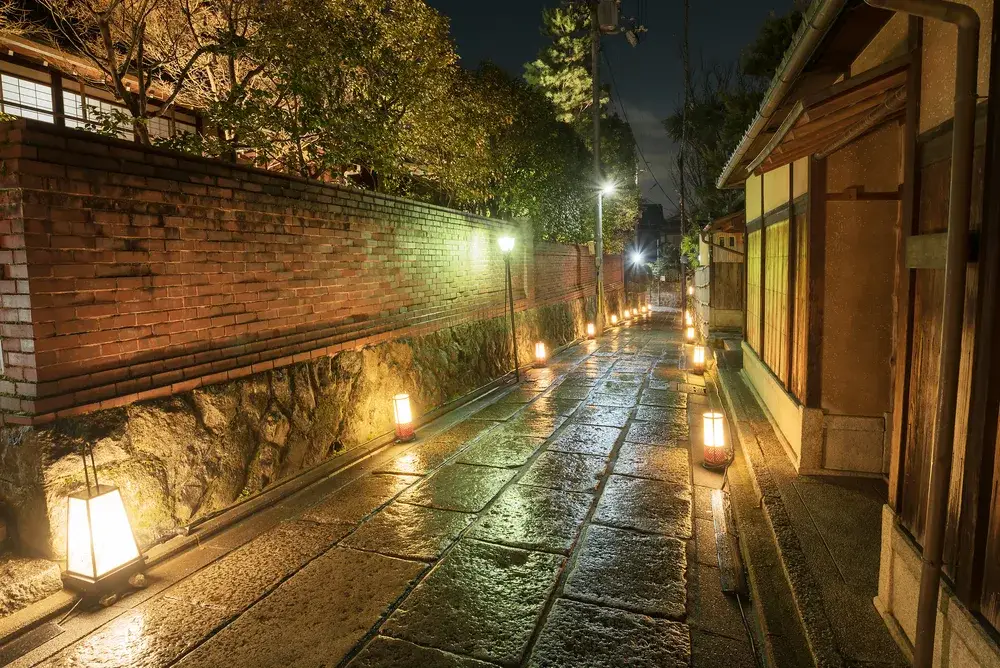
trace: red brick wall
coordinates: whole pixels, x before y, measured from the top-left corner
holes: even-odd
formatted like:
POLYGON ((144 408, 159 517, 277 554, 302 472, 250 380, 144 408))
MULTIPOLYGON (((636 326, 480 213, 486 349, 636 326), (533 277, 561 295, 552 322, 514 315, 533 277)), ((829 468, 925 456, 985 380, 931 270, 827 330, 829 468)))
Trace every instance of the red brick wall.
MULTIPOLYGON (((593 258, 585 247, 532 243, 530 228, 428 205, 154 149, 28 121, 0 125, 0 153, 5 167, 0 194, 0 332, 5 368, 0 400, 8 422, 24 422, 9 413, 33 414, 35 422, 183 391, 339 351, 501 314, 503 307, 503 262, 495 240, 504 233, 518 236, 511 266, 519 310, 594 294, 593 258)), ((609 260, 607 281, 620 282, 620 257, 609 260)))

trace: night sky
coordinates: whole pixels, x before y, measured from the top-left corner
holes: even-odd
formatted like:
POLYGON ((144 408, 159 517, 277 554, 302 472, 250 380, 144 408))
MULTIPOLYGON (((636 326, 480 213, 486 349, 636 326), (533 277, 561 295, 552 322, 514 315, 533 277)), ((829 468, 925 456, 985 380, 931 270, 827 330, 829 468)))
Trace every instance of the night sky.
MULTIPOLYGON (((621 35, 604 36, 603 45, 638 144, 663 188, 676 201, 676 188, 671 170, 674 149, 660 123, 679 104, 682 76, 680 42, 683 12, 682 0, 647 0, 647 31, 638 47, 631 48, 621 35)), ((523 75, 523 64, 535 58, 544 42, 541 32, 541 9, 556 4, 559 0, 427 0, 429 4, 451 19, 452 33, 464 65, 472 69, 482 60, 490 60, 513 74, 523 75)), ((691 44, 692 62, 732 62, 738 59, 741 49, 752 40, 762 22, 772 10, 780 14, 790 10, 795 0, 691 0, 691 44)), ((644 194, 651 200, 662 203, 668 213, 673 207, 655 185, 649 173, 642 173, 640 183, 644 194)), ((623 0, 623 14, 634 16, 638 0, 623 0)), ((602 78, 609 82, 608 70, 602 65, 602 78)))

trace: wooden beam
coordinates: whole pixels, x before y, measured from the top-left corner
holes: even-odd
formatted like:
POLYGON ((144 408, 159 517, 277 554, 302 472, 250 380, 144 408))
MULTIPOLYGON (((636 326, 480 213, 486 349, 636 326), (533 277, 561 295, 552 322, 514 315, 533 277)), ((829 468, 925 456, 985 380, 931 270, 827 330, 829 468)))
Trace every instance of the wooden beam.
POLYGON ((846 187, 842 192, 827 193, 826 197, 828 201, 897 201, 901 199, 901 190, 881 192, 877 191, 866 191, 863 185, 846 187))
POLYGON ((808 108, 801 118, 802 122, 810 124, 821 120, 828 115, 834 114, 853 106, 868 102, 879 97, 886 91, 906 84, 906 70, 904 69, 869 86, 858 89, 808 108))
MULTIPOLYGON (((786 369, 786 374, 785 384, 788 391, 794 394, 794 389, 792 385, 792 373, 795 357, 794 353, 796 341, 794 336, 795 324, 795 292, 797 265, 797 224, 794 206, 789 206, 789 228, 787 240, 788 246, 787 254, 788 258, 788 268, 786 274, 786 369)), ((794 162, 789 167, 789 182, 788 189, 790 202, 794 200, 794 162)))
POLYGON ((902 131, 900 176, 902 183, 901 201, 896 232, 894 299, 895 317, 893 329, 893 350, 890 362, 892 369, 892 421, 890 438, 889 479, 888 502, 898 514, 901 509, 902 484, 905 458, 905 449, 913 337, 912 319, 915 273, 906 264, 907 240, 918 230, 917 147, 917 135, 919 131, 922 37, 923 19, 911 15, 908 20, 908 34, 907 43, 911 61, 907 77, 907 100, 902 131))

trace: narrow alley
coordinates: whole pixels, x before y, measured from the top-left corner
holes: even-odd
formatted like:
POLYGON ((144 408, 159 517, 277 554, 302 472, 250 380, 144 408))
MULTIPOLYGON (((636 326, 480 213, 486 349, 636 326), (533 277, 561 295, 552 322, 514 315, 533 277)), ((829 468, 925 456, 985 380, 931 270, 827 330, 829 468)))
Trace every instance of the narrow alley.
POLYGON ((685 354, 674 315, 661 311, 651 321, 610 329, 602 339, 574 344, 522 378, 522 382, 457 410, 420 430, 416 442, 389 446, 355 466, 316 484, 148 572, 148 586, 97 612, 76 612, 62 623, 63 632, 15 661, 12 666, 339 666, 361 667, 592 666, 681 666, 743 668, 757 665, 737 601, 722 595, 712 521, 711 490, 722 486, 722 476, 700 467, 700 415, 720 402, 710 381, 685 371, 685 354))

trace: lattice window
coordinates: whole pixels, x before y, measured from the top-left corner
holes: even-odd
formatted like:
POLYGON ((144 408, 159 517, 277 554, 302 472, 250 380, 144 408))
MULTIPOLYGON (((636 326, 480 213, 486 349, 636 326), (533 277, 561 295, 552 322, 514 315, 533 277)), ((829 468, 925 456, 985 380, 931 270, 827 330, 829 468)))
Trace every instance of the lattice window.
POLYGON ((52 123, 54 122, 52 92, 51 86, 8 74, 2 74, 0 78, 0 96, 2 111, 10 115, 52 123))
POLYGON ((760 325, 760 295, 761 263, 761 230, 750 232, 747 238, 747 296, 746 315, 747 325, 746 339, 752 349, 760 353, 761 343, 759 339, 760 325))
POLYGON ((788 254, 789 226, 788 219, 766 227, 765 233, 765 266, 764 361, 781 381, 787 384, 787 358, 788 278, 789 252, 788 254))

